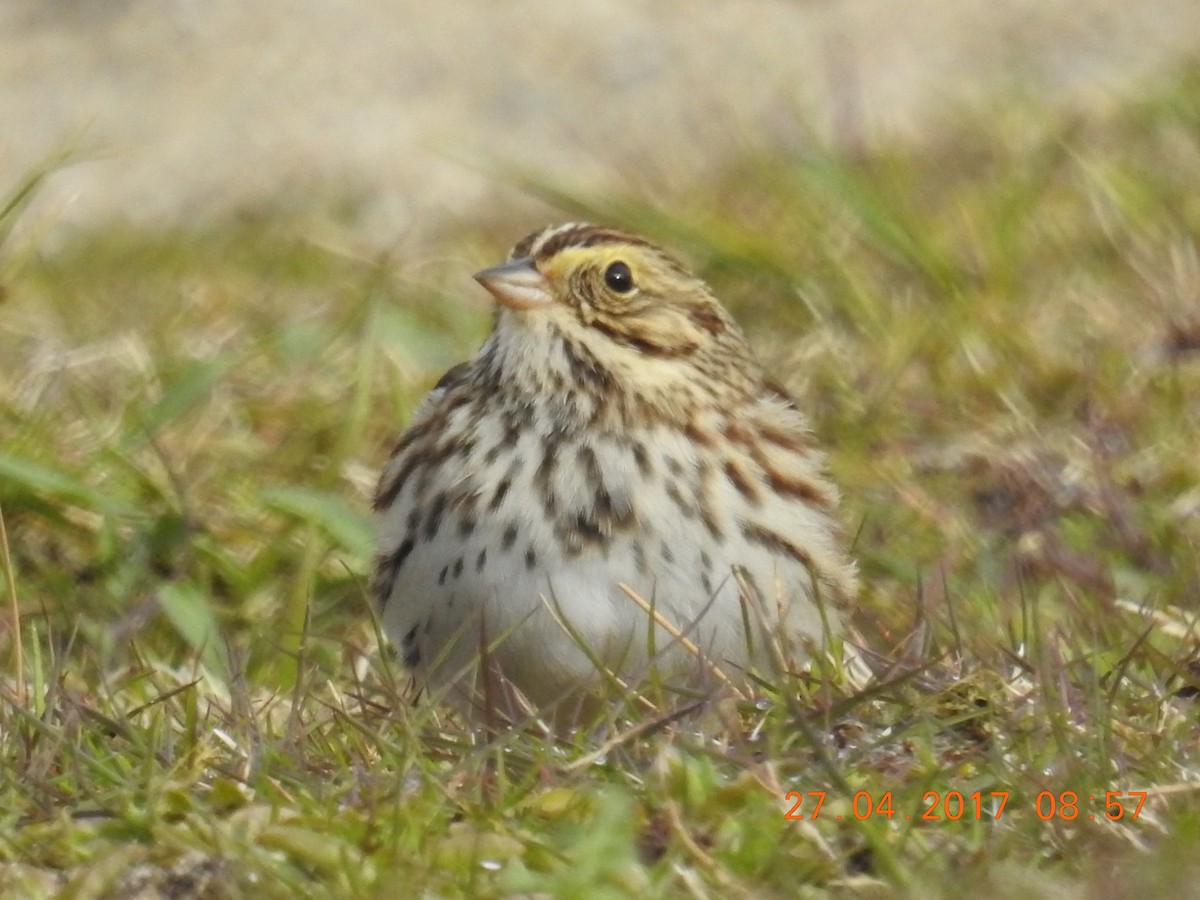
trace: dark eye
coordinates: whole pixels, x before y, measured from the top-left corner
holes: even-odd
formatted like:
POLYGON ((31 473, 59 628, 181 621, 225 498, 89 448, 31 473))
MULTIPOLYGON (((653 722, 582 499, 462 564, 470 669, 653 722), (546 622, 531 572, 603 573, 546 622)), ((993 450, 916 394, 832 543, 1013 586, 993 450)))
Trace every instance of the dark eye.
POLYGON ((632 273, 628 265, 621 261, 617 261, 610 264, 605 271, 604 278, 606 285, 616 293, 626 293, 633 289, 634 285, 632 273))

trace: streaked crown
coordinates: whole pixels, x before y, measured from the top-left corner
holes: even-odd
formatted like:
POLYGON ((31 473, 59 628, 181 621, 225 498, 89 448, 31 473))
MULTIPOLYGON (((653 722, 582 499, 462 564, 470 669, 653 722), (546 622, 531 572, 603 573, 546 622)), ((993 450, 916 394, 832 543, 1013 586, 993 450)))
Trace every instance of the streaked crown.
POLYGON ((655 358, 701 359, 717 350, 724 359, 748 355, 739 329, 702 280, 696 277, 674 256, 642 238, 618 230, 582 223, 570 223, 546 228, 529 235, 515 245, 506 264, 486 270, 476 276, 505 307, 527 313, 550 312, 561 325, 571 319, 611 344, 655 358))

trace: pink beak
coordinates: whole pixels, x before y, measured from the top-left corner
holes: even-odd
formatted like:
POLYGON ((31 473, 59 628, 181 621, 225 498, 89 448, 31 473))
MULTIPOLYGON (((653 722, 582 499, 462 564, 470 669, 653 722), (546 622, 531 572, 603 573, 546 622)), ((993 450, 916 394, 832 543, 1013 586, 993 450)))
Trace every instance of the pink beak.
POLYGON ((514 260, 476 273, 473 277, 494 296, 498 302, 514 310, 525 310, 546 306, 555 301, 546 279, 536 268, 532 259, 526 257, 514 260))

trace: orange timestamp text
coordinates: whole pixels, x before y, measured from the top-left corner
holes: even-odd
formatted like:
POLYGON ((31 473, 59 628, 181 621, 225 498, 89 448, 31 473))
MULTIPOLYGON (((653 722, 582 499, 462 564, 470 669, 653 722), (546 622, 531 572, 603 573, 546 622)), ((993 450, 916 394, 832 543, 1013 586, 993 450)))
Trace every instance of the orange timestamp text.
MULTIPOLYGON (((852 795, 849 816, 825 814, 826 818, 865 820, 877 817, 924 821, 999 820, 1008 808, 1010 791, 976 791, 965 794, 957 790, 942 792, 930 790, 923 794, 921 807, 916 813, 900 814, 895 808, 891 790, 876 795, 864 789, 852 795)), ((1140 816, 1148 791, 1106 791, 1103 795, 1093 794, 1082 795, 1072 790, 1057 792, 1043 790, 1034 797, 1033 812, 1043 821, 1055 820, 1072 821, 1079 819, 1135 820, 1140 816)), ((784 818, 795 820, 820 818, 827 791, 791 791, 784 796, 789 805, 784 818)))

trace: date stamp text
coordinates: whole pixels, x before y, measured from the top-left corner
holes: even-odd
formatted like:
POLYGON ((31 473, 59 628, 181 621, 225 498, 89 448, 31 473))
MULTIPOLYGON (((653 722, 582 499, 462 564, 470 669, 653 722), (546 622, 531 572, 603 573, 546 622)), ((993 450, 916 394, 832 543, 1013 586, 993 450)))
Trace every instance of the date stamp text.
MULTIPOLYGON (((924 793, 919 809, 906 813, 896 808, 891 790, 878 793, 858 791, 851 798, 849 814, 822 812, 827 796, 827 791, 789 791, 785 796, 786 805, 785 818, 793 820, 813 820, 823 817, 840 819, 849 818, 861 821, 877 817, 925 821, 998 820, 1011 808, 1009 791, 976 791, 968 793, 952 790, 943 792, 931 790, 924 793)), ((1032 810, 1039 819, 1065 821, 1106 819, 1135 821, 1140 816, 1148 791, 1108 791, 1083 795, 1070 789, 1058 792, 1043 790, 1032 799, 1032 810)))

